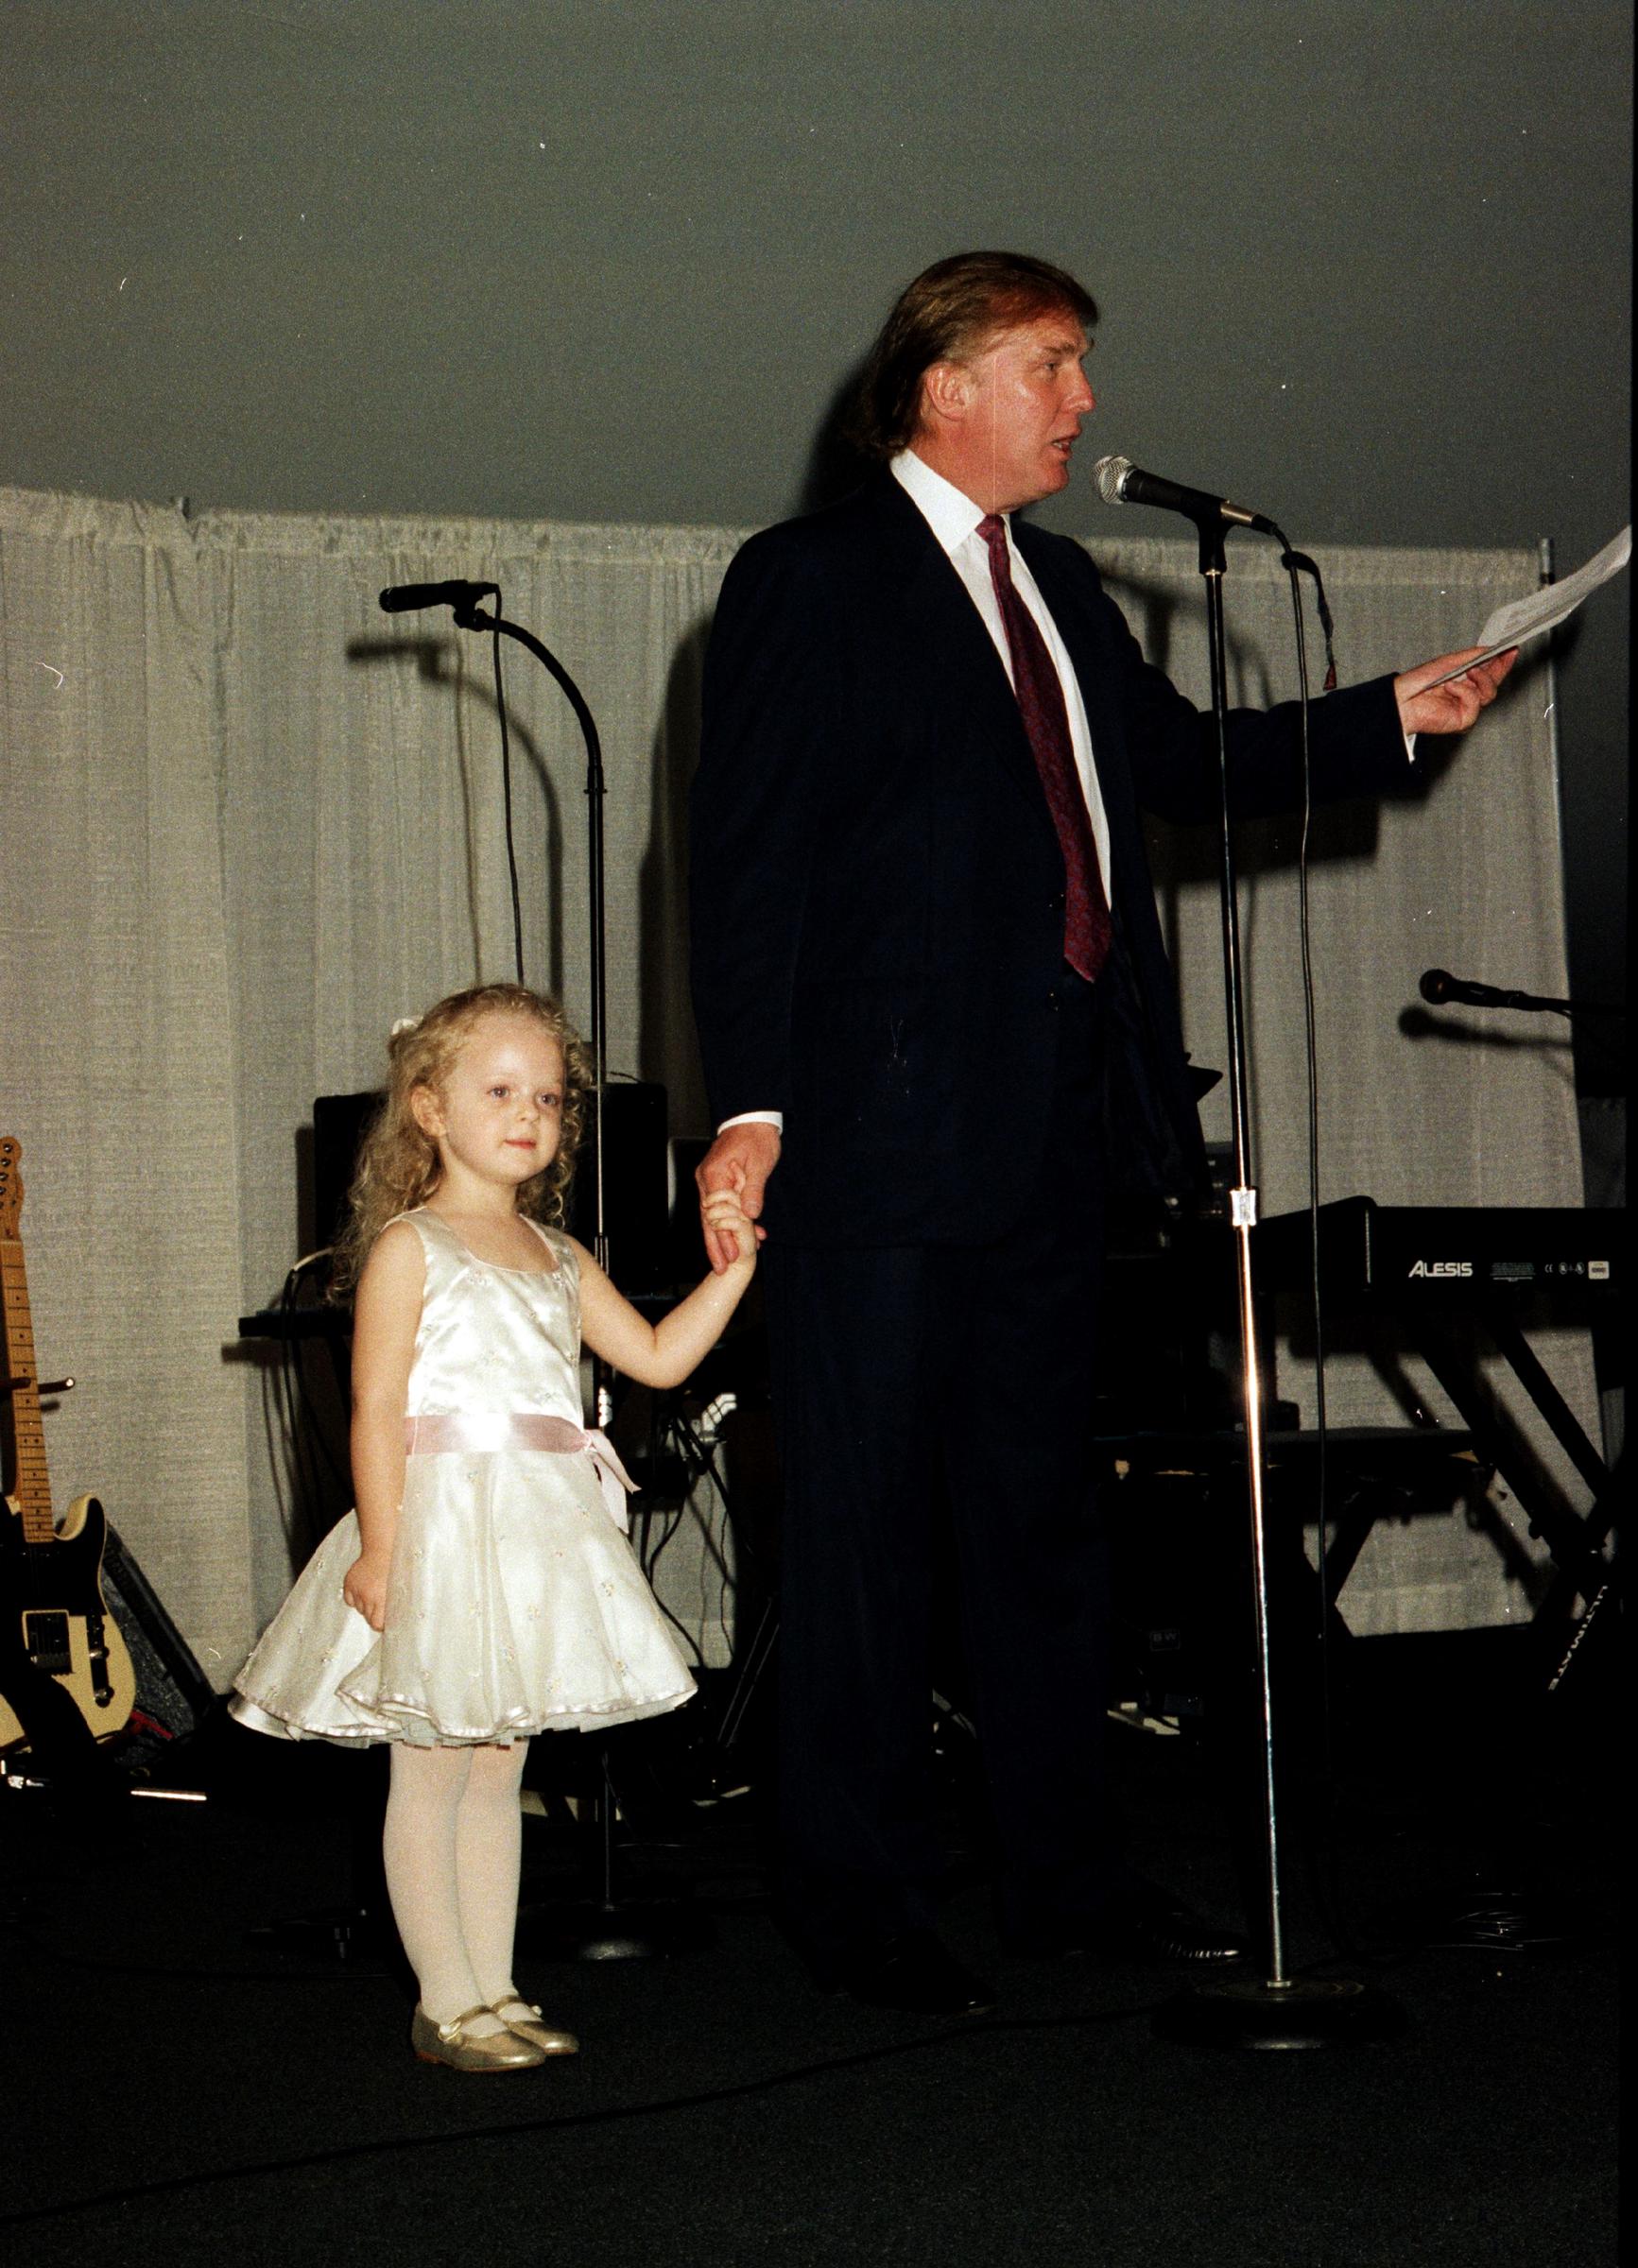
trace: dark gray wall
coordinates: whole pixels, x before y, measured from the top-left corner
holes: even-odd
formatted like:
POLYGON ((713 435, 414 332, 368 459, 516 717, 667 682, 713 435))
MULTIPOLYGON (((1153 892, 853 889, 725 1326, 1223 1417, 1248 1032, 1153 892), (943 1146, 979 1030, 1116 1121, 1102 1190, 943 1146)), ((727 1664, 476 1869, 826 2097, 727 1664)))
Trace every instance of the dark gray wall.
MULTIPOLYGON (((766 522, 796 507, 826 407, 899 284, 933 257, 972 243, 1019 244, 1076 267, 1102 302, 1093 444, 1270 508, 1300 542, 1503 544, 1554 535, 1562 567, 1577 565, 1628 517, 1631 9, 1623 0, 1524 7, 1518 0, 1252 0, 1043 5, 1043 0, 1 0, 3 481, 233 506, 734 524, 766 522)), ((1621 982, 1627 778, 1626 586, 1594 603, 1569 644, 1560 695, 1576 980, 1604 993, 1621 982)), ((1100 522, 1085 472, 1047 517, 1078 533, 1100 522)))

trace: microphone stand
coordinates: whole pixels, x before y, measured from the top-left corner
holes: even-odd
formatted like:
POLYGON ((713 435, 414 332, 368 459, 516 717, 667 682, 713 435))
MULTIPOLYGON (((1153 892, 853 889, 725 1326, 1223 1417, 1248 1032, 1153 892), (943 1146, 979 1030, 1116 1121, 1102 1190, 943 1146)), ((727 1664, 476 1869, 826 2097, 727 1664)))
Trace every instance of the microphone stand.
MULTIPOLYGON (((594 1069, 595 1254, 600 1265, 607 1265, 608 1248, 605 1221, 602 1139, 602 1103, 606 1068, 606 927, 603 816, 605 784, 599 735, 591 710, 567 669, 535 635, 497 614, 487 613, 474 601, 451 603, 457 627, 509 636, 538 659, 564 693, 579 725, 586 751, 586 770, 589 934, 589 1041, 594 1069)), ((607 1375, 599 1358, 594 1357, 595 1400, 599 1426, 609 1415, 607 1375)))
POLYGON ((1568 997, 1545 996, 1448 976, 1446 972, 1436 971, 1425 972, 1419 987, 1422 999, 1435 1006, 1457 1005, 1559 1014, 1568 1017, 1582 1015, 1626 1017, 1625 1005, 1568 997))
MULTIPOLYGON (((531 632, 495 613, 486 613, 473 597, 450 600, 457 627, 512 637, 540 662, 566 696, 580 729, 586 754, 589 988, 589 1045, 593 1062, 594 1256, 600 1267, 608 1268, 603 1126, 607 1046, 606 904, 604 842, 605 781, 599 735, 590 707, 565 666, 531 632)), ((557 1952, 586 1960, 642 1958, 675 1950, 680 1934, 671 1917, 618 1900, 614 1886, 614 1831, 616 1806, 606 1734, 597 1744, 598 1779, 592 1817, 597 1840, 595 1894, 587 1899, 531 1915, 557 1952)), ((595 1422, 605 1427, 613 1413, 609 1366, 594 1352, 592 1369, 595 1422)))
POLYGON ((1267 1965, 1266 1976, 1218 1978, 1182 1992, 1156 2012, 1154 2030, 1163 2037, 1193 2044, 1261 2048, 1307 2047, 1383 2038, 1404 2029, 1404 2016, 1384 1994, 1350 1981, 1291 1979, 1285 1966, 1281 1887, 1267 1554, 1264 1391, 1256 1332, 1251 1237, 1257 1216, 1249 1114, 1247 1049, 1236 875, 1227 764, 1227 667, 1223 597, 1228 525, 1216 500, 1204 496, 1193 511, 1207 607, 1213 735, 1219 777, 1220 888, 1233 1184, 1228 1194, 1235 1253, 1259 1703, 1259 1741, 1264 1826, 1267 1965))

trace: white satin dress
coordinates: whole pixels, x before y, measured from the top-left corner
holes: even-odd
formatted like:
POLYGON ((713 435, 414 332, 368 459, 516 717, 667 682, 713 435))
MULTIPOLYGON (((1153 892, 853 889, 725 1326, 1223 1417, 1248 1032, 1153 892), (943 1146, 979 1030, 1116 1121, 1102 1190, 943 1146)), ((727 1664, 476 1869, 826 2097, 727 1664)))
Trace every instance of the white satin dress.
POLYGON ((385 1628, 379 1635, 340 1595, 360 1545, 356 1514, 349 1512, 326 1537, 238 1676, 232 1710, 246 1724, 271 1734, 352 1744, 398 1740, 425 1744, 509 1742, 547 1728, 595 1729, 675 1709, 696 1689, 622 1531, 625 1477, 606 1442, 580 1430, 578 1256, 562 1234, 544 1228, 542 1269, 500 1268, 473 1255, 442 1220, 423 1209, 405 1215, 423 1244, 426 1280, 407 1393, 405 1496, 394 1539, 385 1628))

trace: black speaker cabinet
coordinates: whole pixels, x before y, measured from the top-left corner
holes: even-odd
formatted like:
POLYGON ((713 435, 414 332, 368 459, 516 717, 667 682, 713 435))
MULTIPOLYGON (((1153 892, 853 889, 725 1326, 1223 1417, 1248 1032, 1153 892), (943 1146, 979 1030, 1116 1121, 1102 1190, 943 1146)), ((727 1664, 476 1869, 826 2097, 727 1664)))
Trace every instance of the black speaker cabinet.
MULTIPOLYGON (((610 1245, 609 1274, 628 1297, 665 1290, 673 1280, 668 1249, 669 1170, 666 1089, 656 1082, 616 1081, 605 1087, 602 1099, 604 1217, 610 1245)), ((592 1246, 595 1222, 596 1145, 590 1127, 582 1143, 570 1200, 570 1228, 582 1244, 592 1246)))
POLYGON ((364 1133, 385 1098, 381 1090, 367 1092, 317 1097, 313 1107, 314 1142, 313 1169, 315 1242, 321 1246, 335 1243, 346 1221, 347 1199, 364 1133))

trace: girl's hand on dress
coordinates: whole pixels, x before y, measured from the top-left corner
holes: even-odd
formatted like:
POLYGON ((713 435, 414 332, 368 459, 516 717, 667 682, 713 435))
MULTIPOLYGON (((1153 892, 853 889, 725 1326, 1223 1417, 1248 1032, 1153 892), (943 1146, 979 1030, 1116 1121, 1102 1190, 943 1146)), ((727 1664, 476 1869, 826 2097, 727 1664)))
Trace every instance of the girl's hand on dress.
POLYGON ((353 1563, 343 1582, 342 1596, 346 1605, 362 1614, 373 1630, 380 1632, 385 1626, 389 1561, 386 1563, 365 1552, 353 1563))
POLYGON ((701 1201, 702 1223, 709 1241, 715 1237, 720 1249, 735 1249, 735 1264, 753 1267, 757 1257, 757 1233, 754 1224, 745 1211, 738 1192, 723 1189, 704 1195, 701 1201))

